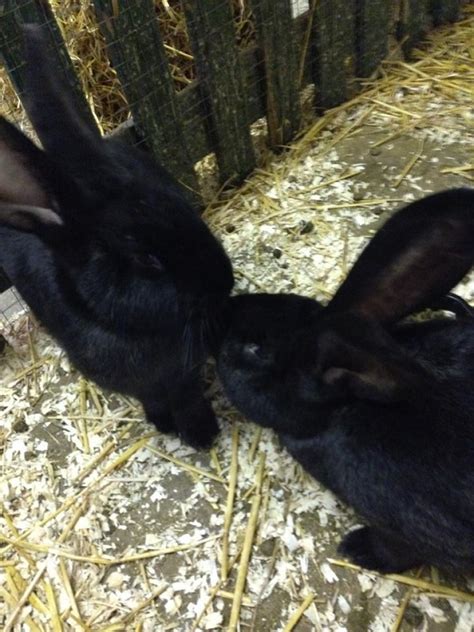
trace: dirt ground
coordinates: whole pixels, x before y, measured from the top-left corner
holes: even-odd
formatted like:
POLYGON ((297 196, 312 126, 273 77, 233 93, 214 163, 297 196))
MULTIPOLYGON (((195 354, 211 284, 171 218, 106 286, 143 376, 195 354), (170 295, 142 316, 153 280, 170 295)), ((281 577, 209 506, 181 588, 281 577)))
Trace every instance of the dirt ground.
MULTIPOLYGON (((226 581, 220 582, 223 542, 231 482, 233 446, 237 452, 237 480, 229 533, 229 560, 241 551, 258 485, 259 462, 265 456, 259 512, 240 614, 240 631, 281 632, 308 595, 310 603, 294 628, 298 632, 393 632, 471 632, 474 628, 474 578, 446 576, 435 569, 422 569, 425 589, 412 588, 399 577, 389 579, 335 563, 337 544, 347 529, 358 523, 355 514, 309 476, 280 448, 272 431, 261 431, 229 407, 209 367, 209 393, 223 428, 212 452, 196 452, 173 437, 156 434, 143 420, 141 409, 125 398, 97 391, 74 371, 53 341, 27 316, 10 317, 12 324, 3 328, 11 344, 0 358, 0 438, 3 454, 0 466, 0 625, 5 626, 21 596, 30 588, 32 596, 13 620, 13 630, 183 630, 227 629, 241 559, 231 567, 226 581), (459 593, 446 596, 446 587, 459 593)), ((390 133, 389 125, 369 117, 346 136, 340 135, 364 112, 358 106, 341 114, 315 141, 303 141, 296 152, 281 155, 253 177, 241 191, 208 213, 207 220, 223 241, 236 267, 236 291, 293 291, 327 300, 368 238, 393 209, 428 192, 470 184, 468 172, 445 172, 473 162, 473 110, 452 114, 447 100, 439 102, 433 119, 422 129, 415 127, 376 147, 390 133), (440 127, 453 133, 438 134, 440 127)), ((469 300, 474 301, 474 283, 471 277, 458 290, 469 300)), ((0 309, 11 303, 11 295, 3 295, 0 309)))

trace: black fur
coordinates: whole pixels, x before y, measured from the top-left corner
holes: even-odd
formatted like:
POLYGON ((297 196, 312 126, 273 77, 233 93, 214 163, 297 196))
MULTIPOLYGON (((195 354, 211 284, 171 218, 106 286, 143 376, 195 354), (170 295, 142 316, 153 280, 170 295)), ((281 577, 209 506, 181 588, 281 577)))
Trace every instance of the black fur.
POLYGON ((325 308, 310 299, 288 295, 249 295, 232 298, 231 322, 218 358, 218 372, 230 400, 253 421, 275 429, 290 452, 314 476, 354 508, 369 525, 345 536, 340 551, 361 565, 384 572, 398 572, 422 562, 471 573, 474 569, 474 318, 467 311, 457 319, 439 318, 425 322, 399 323, 394 322, 425 304, 438 301, 474 264, 474 190, 456 190, 429 197, 398 212, 382 228, 363 253, 332 302, 325 308))
POLYGON ((176 431, 193 446, 208 446, 219 429, 211 408, 204 398, 200 370, 219 335, 223 313, 233 282, 232 267, 223 249, 188 202, 170 175, 144 154, 113 139, 103 140, 77 115, 69 94, 57 78, 50 74, 44 36, 41 27, 27 26, 25 31, 30 73, 27 81, 28 112, 44 148, 43 152, 3 118, 0 124, 0 264, 32 310, 69 355, 72 363, 83 373, 106 389, 135 396, 142 402, 148 419, 163 431, 176 431))

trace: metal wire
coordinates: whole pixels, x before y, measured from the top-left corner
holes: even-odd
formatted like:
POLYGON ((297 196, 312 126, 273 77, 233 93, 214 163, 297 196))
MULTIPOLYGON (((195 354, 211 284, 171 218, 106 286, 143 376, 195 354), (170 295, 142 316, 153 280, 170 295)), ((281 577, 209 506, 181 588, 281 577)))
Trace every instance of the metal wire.
MULTIPOLYGON (((214 150, 213 137, 212 101, 204 88, 189 33, 191 24, 187 23, 181 0, 151 0, 148 7, 140 0, 118 1, 111 4, 119 13, 120 20, 129 27, 117 40, 110 36, 111 17, 97 10, 98 6, 106 7, 107 3, 66 0, 51 0, 49 4, 53 11, 53 21, 47 19, 51 32, 56 32, 59 24, 68 51, 87 97, 102 130, 108 132, 121 125, 145 103, 154 111, 155 119, 159 124, 172 111, 182 123, 182 133, 186 143, 182 154, 194 163, 214 150), (172 78, 175 93, 172 106, 157 97, 157 79, 169 72, 172 78), (153 45, 161 37, 166 55, 157 66, 146 63, 148 59, 159 60, 153 45), (127 53, 139 41, 138 58, 143 63, 130 74, 133 61, 127 53), (146 20, 138 11, 140 7, 146 10, 146 20), (153 37, 153 27, 159 28, 159 36, 153 37)), ((353 51, 359 60, 349 59, 333 64, 339 47, 337 27, 332 35, 323 32, 325 46, 324 55, 330 69, 329 78, 332 85, 343 85, 352 73, 348 83, 352 84, 358 68, 370 66, 370 59, 364 58, 356 32, 368 15, 381 16, 381 12, 361 14, 363 7, 371 4, 364 0, 348 2, 321 0, 290 0, 299 66, 304 60, 301 89, 317 81, 317 65, 321 63, 315 33, 319 19, 327 19, 337 26, 341 11, 356 11, 353 15, 354 34, 353 51)), ((224 5, 228 6, 234 34, 233 46, 237 49, 244 80, 244 99, 248 111, 247 125, 265 113, 266 83, 265 66, 268 61, 258 46, 258 28, 252 9, 258 6, 255 0, 209 0, 205 21, 214 38, 222 37, 222 25, 214 22, 224 5)), ((2 4, 0 15, 0 53, 10 60, 8 71, 11 78, 21 71, 23 62, 12 63, 19 50, 18 29, 2 29, 2 24, 11 17, 20 20, 47 3, 30 0, 18 0, 2 4)), ((14 120, 30 135, 34 135, 5 70, 0 68, 0 113, 14 120)), ((387 32, 395 32, 403 0, 388 1, 384 3, 393 13, 387 16, 387 32)), ((140 145, 149 148, 153 145, 151 126, 139 124, 137 140, 140 145)), ((10 299, 13 303, 5 306, 0 302, 0 318, 8 319, 14 303, 21 300, 13 291, 10 299)), ((275 59, 273 65, 277 74, 285 69, 285 59, 275 59)), ((60 57, 65 76, 70 79, 65 58, 60 57)), ((385 0, 371 3, 382 6, 385 0)), ((374 23, 374 33, 381 25, 374 23)))

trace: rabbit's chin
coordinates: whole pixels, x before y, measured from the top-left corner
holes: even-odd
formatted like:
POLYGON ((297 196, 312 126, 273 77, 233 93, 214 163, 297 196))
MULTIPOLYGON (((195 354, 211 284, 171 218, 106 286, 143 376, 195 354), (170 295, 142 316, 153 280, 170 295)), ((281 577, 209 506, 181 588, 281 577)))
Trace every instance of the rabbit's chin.
POLYGON ((197 358, 209 355, 217 356, 228 327, 229 317, 229 298, 225 295, 212 294, 197 297, 187 296, 180 298, 179 309, 184 321, 183 338, 187 347, 189 357, 197 358))

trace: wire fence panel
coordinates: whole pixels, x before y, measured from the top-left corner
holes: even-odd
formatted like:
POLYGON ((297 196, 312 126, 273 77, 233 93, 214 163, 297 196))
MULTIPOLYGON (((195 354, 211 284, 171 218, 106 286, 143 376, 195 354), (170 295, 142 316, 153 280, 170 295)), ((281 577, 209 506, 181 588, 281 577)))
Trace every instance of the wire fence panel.
POLYGON ((49 37, 51 62, 70 88, 74 95, 76 106, 88 123, 96 129, 97 125, 74 69, 60 30, 55 19, 49 3, 45 0, 32 2, 32 0, 7 0, 0 3, 0 54, 4 61, 5 66, 19 97, 23 100, 24 90, 25 61, 21 25, 30 23, 41 24, 47 24, 49 37))
POLYGON ((449 22, 455 22, 459 17, 460 8, 461 4, 461 0, 430 0, 435 25, 440 25, 449 22))
POLYGON ((24 23, 47 24, 52 64, 76 97, 77 106, 89 123, 135 144, 141 144, 184 185, 184 190, 196 205, 202 203, 198 184, 204 171, 196 163, 214 152, 220 183, 239 183, 257 164, 251 127, 260 138, 265 134, 271 149, 287 145, 298 131, 304 108, 304 116, 336 106, 352 97, 361 84, 357 79, 374 76, 389 51, 389 43, 395 35, 407 56, 431 27, 458 19, 462 0, 165 0, 0 0, 0 53, 14 90, 0 67, 0 112, 21 123, 22 130, 32 130, 16 95, 23 101, 25 66, 22 29, 24 23), (314 89, 314 102, 309 98, 314 89))
POLYGON ((416 46, 429 29, 430 21, 430 4, 431 0, 404 0, 401 4, 397 34, 398 38, 402 43, 402 48, 405 55, 409 55, 414 46, 416 46))
POLYGON ((318 0, 315 4, 315 12, 313 20, 313 35, 314 49, 313 76, 316 89, 315 101, 318 108, 323 109, 334 107, 346 100, 349 94, 349 82, 354 76, 355 54, 355 0, 318 0))
POLYGON ((357 76, 362 77, 370 77, 377 69, 382 60, 386 57, 388 50, 388 40, 391 12, 393 8, 391 0, 357 0, 356 10, 357 28, 357 33, 356 38, 358 50, 356 69, 357 76))
POLYGON ((113 65, 119 77, 137 128, 138 134, 146 140, 146 144, 155 158, 175 176, 196 197, 198 187, 192 160, 189 155, 183 133, 182 116, 159 29, 152 0, 93 0, 113 65))
MULTIPOLYGON (((93 124, 94 118, 87 103, 101 104, 95 93, 84 96, 61 33, 68 30, 75 14, 90 11, 96 25, 89 25, 91 50, 78 49, 69 34, 68 46, 74 48, 76 68, 95 64, 99 58, 108 58, 97 29, 104 35, 113 69, 102 69, 94 87, 109 85, 111 91, 120 91, 117 121, 123 121, 131 112, 133 117, 116 132, 130 142, 141 143, 190 190, 197 190, 195 163, 215 151, 221 182, 241 180, 256 164, 249 126, 262 117, 266 117, 270 147, 285 146, 298 129, 301 115, 300 90, 309 84, 315 84, 315 104, 318 111, 337 105, 352 96, 358 85, 354 78, 372 76, 387 53, 389 34, 397 34, 405 53, 409 53, 433 22, 445 22, 459 17, 460 0, 287 0, 171 0, 94 0, 63 4, 58 0, 4 0, 0 5, 0 49, 10 76, 18 93, 22 97, 25 70, 21 31, 23 22, 47 23, 51 41, 52 62, 64 76, 77 96, 78 106, 93 124)), ((98 117, 104 129, 113 129, 113 121, 102 121, 100 111, 98 117)))
POLYGON ((243 76, 235 43, 236 38, 230 4, 221 0, 184 0, 183 4, 203 100, 203 106, 209 110, 205 115, 209 123, 209 134, 213 135, 221 182, 235 181, 247 175, 255 166, 255 160, 246 111, 246 105, 243 76))
POLYGON ((299 85, 297 51, 295 44, 294 23, 290 0, 250 0, 256 22, 259 42, 264 63, 266 98, 266 114, 268 129, 269 143, 273 148, 285 144, 292 138, 299 128, 301 117, 301 112, 299 100, 299 85))

